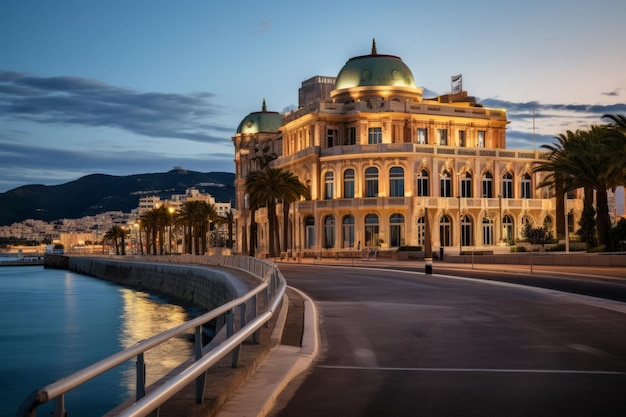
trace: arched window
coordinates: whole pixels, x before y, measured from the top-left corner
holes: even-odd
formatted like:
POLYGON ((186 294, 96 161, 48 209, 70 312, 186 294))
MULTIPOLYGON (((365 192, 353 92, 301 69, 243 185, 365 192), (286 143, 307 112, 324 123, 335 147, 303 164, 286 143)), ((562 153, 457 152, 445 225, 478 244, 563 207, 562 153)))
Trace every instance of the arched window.
POLYGON ((334 193, 334 174, 332 171, 328 171, 325 173, 324 180, 325 188, 324 195, 324 199, 333 199, 334 193))
POLYGON ((404 168, 397 166, 390 168, 389 175, 389 197, 404 197, 404 168))
POLYGON ((440 246, 451 246, 452 237, 451 224, 450 218, 446 215, 443 215, 440 220, 439 228, 440 240, 440 246))
POLYGON ((396 213, 390 216, 390 247, 398 247, 403 245, 404 237, 404 215, 396 213))
POLYGON ((505 215, 502 220, 503 226, 503 234, 502 239, 510 245, 514 244, 515 242, 514 229, 514 224, 512 219, 509 215, 505 215))
POLYGON ((461 197, 467 198, 471 198, 472 196, 472 174, 469 172, 465 172, 465 174, 461 176, 461 197))
POLYGON ((333 216, 329 215, 324 218, 324 248, 327 249, 335 247, 335 221, 333 216))
POLYGON ((428 172, 424 169, 418 174, 417 191, 417 195, 420 196, 429 196, 429 176, 428 172))
POLYGON ((305 220, 305 247, 308 248, 314 248, 315 246, 315 221, 313 217, 307 217, 305 220))
POLYGON ((345 169, 343 176, 344 181, 343 186, 343 198, 354 198, 355 186, 354 188, 355 182, 355 171, 352 169, 345 169))
POLYGON ((365 218, 365 246, 370 247, 378 246, 379 240, 379 220, 377 215, 373 214, 368 214, 365 218))
POLYGON ((485 172, 482 178, 482 198, 493 198, 493 177, 491 173, 489 172, 485 172))
POLYGON ((488 246, 494 245, 494 234, 493 221, 488 218, 484 217, 482 221, 482 227, 483 245, 488 246))
POLYGON ((354 229, 354 225, 355 221, 353 215, 345 215, 342 221, 342 232, 343 234, 342 239, 344 248, 354 248, 354 236, 355 234, 354 229))
POLYGON ((531 192, 531 176, 527 173, 526 173, 522 176, 521 183, 521 198, 527 198, 527 199, 532 197, 531 192))
POLYGON ((472 231, 472 220, 468 215, 464 215, 461 220, 461 246, 473 246, 472 231))
POLYGON ((503 175, 502 180, 502 197, 505 198, 514 198, 513 195, 513 177, 511 173, 507 172, 503 175))
POLYGON ((440 174, 440 196, 443 197, 452 197, 451 178, 450 173, 446 170, 440 174))
POLYGON ((553 227, 553 221, 551 217, 550 216, 546 216, 544 219, 543 224, 544 228, 549 231, 554 232, 553 227))
POLYGON ((418 218, 417 223, 417 244, 420 245, 424 245, 425 243, 425 235, 426 231, 425 218, 424 216, 418 218))
POLYGON ((368 167, 365 172, 365 183, 366 197, 378 197, 378 169, 375 167, 368 167))

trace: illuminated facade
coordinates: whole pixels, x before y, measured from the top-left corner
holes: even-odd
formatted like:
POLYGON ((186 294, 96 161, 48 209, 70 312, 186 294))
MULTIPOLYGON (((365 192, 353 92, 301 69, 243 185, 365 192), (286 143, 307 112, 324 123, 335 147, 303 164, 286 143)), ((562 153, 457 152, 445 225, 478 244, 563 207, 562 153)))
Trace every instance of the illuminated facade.
MULTIPOLYGON (((316 76, 302 83, 298 109, 285 114, 267 111, 264 102, 262 111, 249 114, 241 123, 233 140, 235 151, 237 203, 237 252, 247 252, 246 237, 249 233, 250 213, 246 204, 245 181, 248 174, 260 168, 257 157, 262 154, 275 156, 271 166, 291 171, 310 189, 311 199, 293 204, 289 214, 289 237, 280 246, 290 252, 332 254, 369 248, 389 250, 404 246, 420 246, 424 244, 426 226, 430 226, 433 249, 448 247, 452 250, 486 250, 508 245, 520 238, 523 224, 530 221, 534 226, 548 225, 556 235, 558 221, 556 200, 550 191, 536 188, 541 178, 531 170, 542 153, 530 150, 506 150, 507 113, 504 109, 485 108, 463 90, 433 98, 423 98, 423 88, 416 86, 412 72, 398 56, 378 54, 374 43, 371 54, 350 59, 335 77, 316 76)), ((267 213, 262 209, 255 212, 258 226, 257 253, 267 253, 267 213)), ((582 200, 571 194, 567 202, 569 231, 573 231, 582 211, 582 200)), ((559 233, 565 233, 563 220, 559 233)))

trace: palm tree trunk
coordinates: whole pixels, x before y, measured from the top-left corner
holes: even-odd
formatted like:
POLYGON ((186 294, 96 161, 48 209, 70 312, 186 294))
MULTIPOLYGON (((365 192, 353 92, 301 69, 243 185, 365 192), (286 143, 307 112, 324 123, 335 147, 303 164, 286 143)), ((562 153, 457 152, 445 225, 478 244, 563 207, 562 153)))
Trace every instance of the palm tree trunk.
POLYGON ((288 241, 289 219, 289 217, 290 203, 284 202, 283 205, 283 234, 282 232, 283 239, 282 237, 283 251, 285 252, 289 252, 288 241))
POLYGON ((608 205, 607 190, 603 188, 596 191, 597 215, 597 221, 598 237, 600 244, 605 245, 605 251, 612 251, 612 242, 609 233, 611 227, 611 223, 608 205))
POLYGON ((250 229, 249 244, 249 256, 254 257, 255 257, 256 240, 257 226, 255 220, 255 209, 251 209, 250 211, 251 215, 250 229))
POLYGON ((555 189, 556 203, 555 209, 556 213, 556 232, 557 236, 562 237, 566 236, 565 225, 565 220, 566 212, 565 214, 564 196, 563 187, 558 181, 555 185, 555 189))

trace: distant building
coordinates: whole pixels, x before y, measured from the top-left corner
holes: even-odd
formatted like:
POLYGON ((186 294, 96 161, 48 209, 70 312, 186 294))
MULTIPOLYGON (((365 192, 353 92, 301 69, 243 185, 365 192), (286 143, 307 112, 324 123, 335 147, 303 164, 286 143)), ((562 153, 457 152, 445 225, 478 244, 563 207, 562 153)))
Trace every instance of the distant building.
MULTIPOLYGON (((561 236, 566 232, 563 204, 554 198, 553 190, 536 188, 543 174, 532 173, 533 165, 547 155, 540 151, 506 149, 507 114, 505 109, 486 108, 461 88, 461 76, 453 77, 452 93, 430 98, 423 97, 423 88, 417 87, 410 68, 398 56, 378 54, 374 43, 371 54, 350 58, 336 77, 316 76, 302 83, 299 93, 299 108, 286 114, 268 111, 264 101, 262 111, 251 113, 242 120, 233 138, 236 170, 237 225, 237 251, 246 253, 251 213, 246 204, 245 180, 249 174, 260 169, 259 156, 265 153, 277 155, 271 166, 291 171, 309 188, 312 199, 295 203, 289 212, 287 242, 281 237, 281 249, 298 252, 337 252, 368 248, 393 249, 403 246, 424 245, 426 225, 430 225, 433 248, 466 249, 488 249, 512 244, 521 237, 524 224, 545 225, 561 236)), ((568 195, 566 210, 570 234, 574 231, 582 210, 581 191, 568 195)), ((256 210, 258 254, 268 251, 268 222, 266 209, 256 210)))
POLYGON ((181 207, 186 201, 203 201, 214 206, 219 217, 226 217, 227 213, 232 211, 231 202, 216 202, 214 197, 207 193, 203 193, 195 188, 187 188, 184 194, 173 194, 169 200, 161 200, 161 198, 157 196, 140 197, 139 201, 138 214, 140 215, 147 211, 163 206, 169 207, 173 207, 177 212, 181 207))

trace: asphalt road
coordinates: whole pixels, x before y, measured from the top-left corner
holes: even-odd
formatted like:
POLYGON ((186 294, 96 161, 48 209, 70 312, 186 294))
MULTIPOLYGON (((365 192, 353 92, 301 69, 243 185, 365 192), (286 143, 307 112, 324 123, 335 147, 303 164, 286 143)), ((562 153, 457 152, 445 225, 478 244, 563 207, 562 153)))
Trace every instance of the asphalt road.
MULTIPOLYGON (((444 272, 461 276, 463 271, 436 269, 433 276, 420 272, 370 268, 279 264, 280 269, 290 285, 307 293, 315 302, 319 311, 322 348, 318 361, 286 389, 271 416, 535 416, 625 416, 626 409, 626 304, 618 302, 499 282, 455 278, 437 275, 444 272)), ((577 292, 598 291, 605 293, 624 291, 621 280, 596 274, 587 279, 581 271, 564 275, 557 271, 541 276, 520 272, 473 270, 468 273, 522 283, 524 279, 551 281, 549 287, 578 284, 577 292)))

